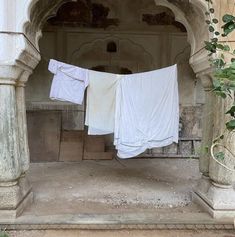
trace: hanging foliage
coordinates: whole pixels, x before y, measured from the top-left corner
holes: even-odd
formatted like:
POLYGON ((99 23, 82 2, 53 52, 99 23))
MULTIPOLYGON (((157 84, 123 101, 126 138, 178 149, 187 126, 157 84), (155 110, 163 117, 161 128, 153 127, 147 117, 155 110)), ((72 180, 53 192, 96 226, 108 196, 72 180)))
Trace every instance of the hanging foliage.
MULTIPOLYGON (((231 14, 225 14, 222 18, 223 24, 221 28, 221 31, 217 30, 219 21, 214 15, 215 11, 213 7, 213 0, 205 0, 208 4, 208 11, 205 13, 207 17, 206 23, 208 24, 208 29, 212 36, 210 41, 205 41, 205 48, 209 53, 211 65, 215 68, 215 77, 213 81, 213 90, 216 95, 225 98, 229 96, 232 98, 234 94, 235 88, 235 51, 229 44, 229 36, 235 29, 235 17, 231 14), (232 58, 228 60, 227 58, 232 58)), ((235 105, 233 105, 227 113, 231 116, 231 120, 226 123, 226 126, 229 131, 235 131, 235 105)))

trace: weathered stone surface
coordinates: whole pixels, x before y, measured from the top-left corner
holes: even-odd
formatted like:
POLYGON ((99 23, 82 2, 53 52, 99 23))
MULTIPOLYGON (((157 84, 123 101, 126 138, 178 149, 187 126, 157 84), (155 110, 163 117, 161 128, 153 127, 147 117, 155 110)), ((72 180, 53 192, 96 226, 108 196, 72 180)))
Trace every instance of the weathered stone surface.
POLYGON ((84 142, 84 132, 82 131, 63 131, 60 145, 60 155, 59 160, 62 161, 78 161, 82 160, 83 156, 84 142))
POLYGON ((162 154, 163 152, 163 148, 153 148, 152 150, 152 154, 162 154))
POLYGON ((104 136, 92 136, 86 135, 85 140, 85 151, 88 152, 105 152, 105 141, 104 136))
MULTIPOLYGON (((185 227, 185 230, 175 230, 173 227, 173 230, 169 230, 167 225, 163 225, 163 230, 145 230, 141 229, 135 230, 98 230, 100 231, 94 230, 47 230, 21 231, 23 230, 15 231, 10 231, 10 236, 15 237, 65 237, 63 236, 72 237, 116 237, 120 236, 125 237, 170 237, 174 236, 189 237, 222 237, 220 236, 227 237, 235 237, 233 230, 188 230, 189 227, 185 227)), ((196 229, 196 226, 191 226, 196 229)))
POLYGON ((0 182, 6 182, 13 181, 19 178, 21 171, 20 155, 19 146, 18 126, 15 94, 15 89, 13 85, 1 85, 1 78, 0 80, 0 182))
POLYGON ((178 150, 178 147, 176 143, 174 143, 166 147, 164 147, 164 153, 169 154, 169 155, 172 154, 177 154, 178 150))
POLYGON ((84 158, 82 159, 87 160, 112 160, 114 156, 114 153, 112 152, 89 152, 85 151, 84 154, 84 158))
POLYGON ((65 130, 84 130, 84 112, 71 110, 66 110, 68 111, 62 111, 62 129, 65 130))
POLYGON ((61 112, 55 112, 51 111, 49 112, 44 111, 40 112, 27 112, 28 131, 29 141, 30 155, 31 161, 58 161, 59 157, 60 138, 61 130, 61 112))
POLYGON ((185 155, 190 155, 188 156, 192 155, 192 141, 181 141, 180 144, 180 154, 185 155))
MULTIPOLYGON (((22 202, 30 195, 32 187, 31 186, 27 178, 24 176, 19 179, 19 180, 15 185, 11 186, 0 187, 0 219, 5 218, 7 219, 7 216, 3 216, 1 215, 5 210, 7 215, 12 215, 12 217, 16 217, 22 210, 19 209, 22 207, 19 207, 22 202)), ((32 201, 32 198, 27 199, 28 204, 27 202, 28 206, 32 201)))
POLYGON ((20 160, 22 172, 25 173, 29 168, 30 159, 28 141, 28 136, 27 127, 26 116, 25 97, 25 83, 29 77, 30 73, 26 71, 22 75, 19 82, 17 82, 16 91, 17 112, 18 123, 19 133, 20 156, 20 160))
POLYGON ((215 218, 221 219, 222 218, 228 218, 235 217, 235 191, 233 187, 231 186, 220 185, 216 184, 212 181, 206 177, 202 177, 194 191, 193 200, 197 203, 205 210, 209 213, 215 218))
POLYGON ((183 106, 185 107, 181 107, 181 111, 182 127, 182 137, 201 137, 202 135, 202 106, 183 106))
POLYGON ((194 142, 193 140, 193 146, 194 150, 193 153, 198 156, 200 156, 202 153, 204 149, 205 151, 205 146, 203 149, 201 141, 199 141, 195 140, 194 142))

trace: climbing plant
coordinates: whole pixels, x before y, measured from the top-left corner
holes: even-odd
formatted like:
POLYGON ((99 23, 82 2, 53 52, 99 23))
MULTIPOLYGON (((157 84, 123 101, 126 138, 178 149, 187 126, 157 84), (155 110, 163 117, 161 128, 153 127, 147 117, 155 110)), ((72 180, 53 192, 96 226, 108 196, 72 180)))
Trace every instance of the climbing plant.
MULTIPOLYGON (((223 15, 222 20, 223 24, 221 28, 218 27, 219 21, 215 16, 215 10, 213 6, 213 0, 205 0, 208 5, 208 9, 205 14, 207 18, 206 21, 211 37, 209 41, 205 41, 205 49, 208 51, 211 64, 214 69, 213 91, 216 95, 225 99, 225 98, 229 97, 234 98, 235 86, 235 51, 230 45, 230 36, 232 32, 235 32, 235 23, 234 8, 233 12, 223 15)), ((231 107, 226 113, 230 118, 228 122, 226 122, 226 130, 229 132, 235 132, 235 102, 231 107)), ((224 152, 219 152, 215 154, 216 159, 224 160, 224 152)), ((224 134, 222 134, 212 142, 217 143, 224 138, 224 134)), ((235 1, 234 4, 235 7, 235 1)))
POLYGON ((9 237, 9 235, 4 231, 5 232, 0 231, 0 237, 9 237))

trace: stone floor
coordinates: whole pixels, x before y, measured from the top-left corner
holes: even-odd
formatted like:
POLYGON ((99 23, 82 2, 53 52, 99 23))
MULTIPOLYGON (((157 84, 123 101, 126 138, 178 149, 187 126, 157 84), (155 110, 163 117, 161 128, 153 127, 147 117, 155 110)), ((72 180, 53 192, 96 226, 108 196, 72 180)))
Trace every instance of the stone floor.
MULTIPOLYGON (((225 220, 214 220, 191 201, 191 191, 199 178, 198 161, 191 159, 134 159, 119 161, 115 160, 105 161, 84 161, 73 163, 39 163, 31 164, 29 175, 33 187, 34 197, 34 203, 24 211, 23 215, 14 220, 0 220, 0 227, 10 230, 17 230, 17 232, 11 232, 12 236, 22 237, 55 236, 111 236, 107 233, 94 235, 94 230, 100 229, 105 230, 116 230, 112 236, 174 236, 213 236, 211 235, 199 235, 199 230, 226 229, 233 230, 233 222, 225 220), (157 232, 143 232, 143 235, 134 234, 134 229, 145 230, 178 229, 179 235, 170 235, 167 231, 162 235, 157 232), (180 235, 181 229, 198 230, 193 235, 180 235), (70 230, 67 235, 61 229, 70 230), (127 229, 131 232, 119 232, 127 229), (87 230, 87 235, 82 230, 87 230)), ((229 237, 233 235, 223 235, 229 237)))
POLYGON ((46 215, 51 213, 56 214, 69 214, 86 213, 99 214, 148 211, 155 211, 161 208, 171 208, 188 207, 184 210, 190 210, 191 200, 190 193, 199 176, 197 160, 149 159, 139 160, 125 160, 120 163, 116 160, 108 161, 84 161, 77 163, 43 163, 31 164, 30 173, 30 179, 32 182, 35 195, 35 200, 34 205, 25 212, 25 215, 34 214, 46 215))

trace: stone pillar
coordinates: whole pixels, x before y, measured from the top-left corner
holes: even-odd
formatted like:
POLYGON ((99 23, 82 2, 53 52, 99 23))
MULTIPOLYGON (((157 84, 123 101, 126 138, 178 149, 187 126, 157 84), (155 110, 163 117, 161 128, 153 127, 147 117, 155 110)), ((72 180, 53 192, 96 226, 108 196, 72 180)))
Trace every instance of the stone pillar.
POLYGON ((0 139, 1 143, 0 150, 1 157, 0 162, 0 186, 9 186, 17 184, 17 180, 21 173, 21 168, 19 160, 20 155, 18 137, 18 131, 16 102, 15 89, 15 81, 8 79, 0 79, 0 139))
POLYGON ((21 214, 25 206, 32 202, 32 196, 31 187, 27 181, 26 177, 22 177, 22 173, 25 172, 28 166, 27 162, 22 160, 23 156, 27 151, 23 148, 25 144, 21 138, 24 132, 23 130, 25 126, 18 117, 23 115, 18 112, 19 108, 19 103, 17 103, 17 94, 19 94, 16 89, 17 80, 22 74, 22 69, 15 66, 0 66, 0 141, 0 218, 6 219, 9 218, 14 218, 21 214))
POLYGON ((28 143, 27 123, 26 118, 25 94, 25 83, 26 83, 31 72, 29 72, 25 71, 21 76, 19 80, 16 84, 16 90, 17 110, 17 114, 19 134, 20 150, 20 159, 22 175, 24 175, 29 168, 30 159, 28 143))
POLYGON ((212 91, 212 79, 209 73, 204 75, 198 75, 198 77, 201 81, 205 92, 205 102, 203 110, 203 116, 202 120, 203 124, 202 129, 202 146, 200 154, 199 165, 200 172, 202 173, 203 177, 207 179, 209 176, 209 162, 210 158, 209 149, 212 143, 213 137, 213 111, 214 95, 212 91))
MULTIPOLYGON (((235 172, 233 172, 225 168, 212 159, 210 151, 212 141, 223 133, 225 129, 225 123, 227 119, 225 114, 231 104, 233 103, 234 99, 229 98, 225 99, 215 96, 213 92, 211 91, 212 87, 211 79, 210 75, 199 76, 201 77, 204 88, 206 92, 206 102, 204 112, 203 140, 202 144, 203 148, 209 146, 209 153, 202 153, 199 163, 200 169, 202 176, 197 186, 194 190, 193 196, 194 200, 215 218, 235 218, 235 192, 232 185, 235 180, 234 177, 235 172)), ((221 143, 229 148, 235 154, 234 146, 235 142, 235 138, 234 134, 225 135, 225 139, 221 143)), ((234 169, 235 163, 235 158, 230 155, 228 157, 228 153, 223 147, 219 150, 225 152, 225 160, 221 162, 225 164, 231 169, 234 169)))

